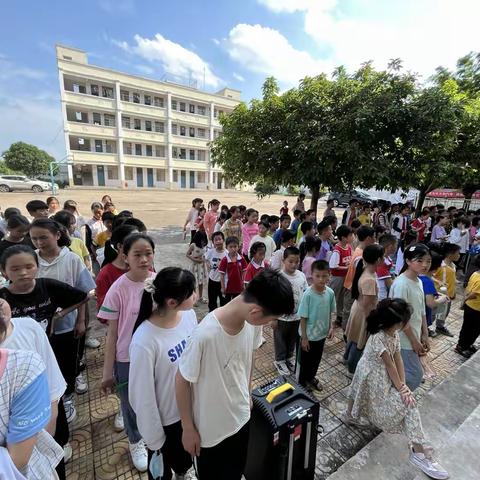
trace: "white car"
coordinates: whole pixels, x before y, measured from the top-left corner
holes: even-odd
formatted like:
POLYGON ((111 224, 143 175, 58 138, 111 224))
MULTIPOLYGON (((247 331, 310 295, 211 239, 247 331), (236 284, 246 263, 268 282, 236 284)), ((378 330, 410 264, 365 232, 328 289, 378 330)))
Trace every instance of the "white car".
MULTIPOLYGON (((29 190, 33 192, 38 193, 51 189, 51 183, 39 180, 31 179, 25 176, 17 175, 0 175, 0 192, 9 192, 15 190, 29 190)), ((58 189, 58 185, 54 183, 56 191, 58 189)))

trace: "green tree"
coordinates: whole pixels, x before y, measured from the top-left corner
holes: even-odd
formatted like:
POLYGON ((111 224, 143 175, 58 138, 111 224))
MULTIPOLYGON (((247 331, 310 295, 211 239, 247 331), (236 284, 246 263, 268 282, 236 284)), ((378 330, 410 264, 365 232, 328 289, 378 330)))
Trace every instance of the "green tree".
POLYGON ((15 171, 22 171, 25 175, 34 177, 35 176, 48 173, 49 163, 54 161, 54 158, 44 151, 32 145, 22 142, 16 142, 11 145, 9 149, 2 154, 7 167, 15 171))

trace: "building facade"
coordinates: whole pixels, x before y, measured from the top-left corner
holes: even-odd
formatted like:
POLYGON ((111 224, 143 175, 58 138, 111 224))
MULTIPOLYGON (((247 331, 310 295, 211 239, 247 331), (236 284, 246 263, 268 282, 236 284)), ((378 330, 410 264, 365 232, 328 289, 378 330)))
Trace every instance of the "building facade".
POLYGON ((227 187, 221 169, 211 164, 209 142, 221 135, 220 115, 230 113, 240 101, 240 91, 226 88, 214 94, 174 83, 156 81, 88 64, 87 54, 81 50, 57 45, 56 50, 65 138, 68 179, 70 185, 120 187, 124 188, 221 189, 227 187))

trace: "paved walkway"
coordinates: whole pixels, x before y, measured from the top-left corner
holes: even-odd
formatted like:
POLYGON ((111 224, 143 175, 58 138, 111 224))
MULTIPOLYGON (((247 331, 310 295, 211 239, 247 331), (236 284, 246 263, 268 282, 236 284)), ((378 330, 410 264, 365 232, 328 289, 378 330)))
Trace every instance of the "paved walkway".
MULTIPOLYGON (((87 367, 86 372, 90 390, 82 396, 77 396, 77 409, 78 415, 72 426, 72 438, 73 456, 67 467, 67 478, 74 480, 146 480, 147 475, 138 473, 132 466, 128 452, 128 443, 124 432, 116 433, 113 429, 113 421, 118 408, 118 399, 113 395, 105 397, 100 394, 99 387, 101 379, 103 362, 104 328, 94 321, 94 328, 102 345, 98 350, 87 350, 87 367)), ((376 436, 380 432, 371 430, 359 430, 343 424, 339 417, 346 405, 346 394, 350 381, 345 373, 345 368, 336 358, 337 354, 343 353, 344 346, 341 331, 337 330, 334 340, 327 342, 322 362, 319 369, 319 376, 324 386, 324 390, 316 395, 320 402, 320 424, 323 428, 323 433, 319 434, 317 452, 316 480, 325 479, 376 436)), ((426 382, 418 391, 420 397, 458 369, 464 359, 454 352, 455 339, 439 336, 432 340, 432 349, 429 358, 437 374, 435 378, 426 382)), ((156 268, 174 265, 186 265, 185 251, 187 247, 175 233, 167 237, 159 233, 153 236, 163 239, 156 251, 156 268)), ((273 355, 272 330, 268 327, 263 330, 267 341, 258 352, 255 365, 254 384, 256 386, 271 380, 277 375, 272 363, 273 355)), ((455 301, 449 317, 448 327, 457 335, 461 326, 462 313, 459 309, 460 301, 455 301)), ((198 318, 202 319, 207 310, 203 305, 197 311, 198 318)))

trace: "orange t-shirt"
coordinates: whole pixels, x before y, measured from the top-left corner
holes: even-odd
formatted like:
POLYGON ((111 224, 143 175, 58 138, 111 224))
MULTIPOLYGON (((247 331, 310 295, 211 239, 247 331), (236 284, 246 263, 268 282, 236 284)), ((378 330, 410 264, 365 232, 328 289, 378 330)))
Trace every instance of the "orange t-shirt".
POLYGON ((344 283, 344 287, 350 290, 352 286, 354 276, 357 263, 356 259, 363 256, 363 251, 364 250, 359 247, 357 247, 354 252, 352 256, 351 261, 348 268, 344 283))

